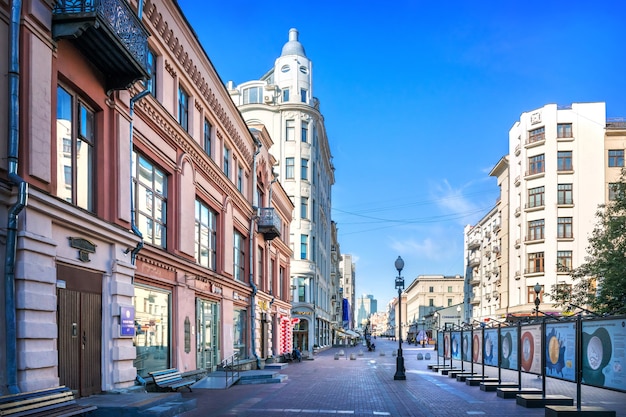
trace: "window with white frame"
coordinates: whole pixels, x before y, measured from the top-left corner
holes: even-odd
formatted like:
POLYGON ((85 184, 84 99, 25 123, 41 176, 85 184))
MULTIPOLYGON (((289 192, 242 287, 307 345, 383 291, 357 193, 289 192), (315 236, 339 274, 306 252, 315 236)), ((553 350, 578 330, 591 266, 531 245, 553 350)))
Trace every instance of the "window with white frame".
POLYGON ((137 224, 145 242, 164 248, 166 247, 166 218, 167 196, 167 178, 165 172, 160 169, 145 157, 133 150, 132 159, 133 191, 133 196, 137 212, 137 224))
POLYGON ((63 175, 57 175, 57 196, 72 204, 89 211, 94 211, 95 187, 95 173, 94 152, 96 131, 95 126, 95 112, 76 94, 69 89, 57 86, 57 113, 56 117, 57 137, 57 166, 63 169, 63 175))
POLYGON ((236 230, 234 232, 234 244, 233 263, 234 261, 233 271, 235 280, 242 282, 245 282, 245 240, 243 234, 236 230))
POLYGON ((285 159, 285 170, 286 170, 285 174, 285 178, 288 179, 294 179, 295 177, 295 160, 293 157, 289 157, 285 159))
POLYGON ((217 212, 213 210, 201 201, 195 200, 195 255, 197 263, 215 272, 216 268, 217 232, 217 212))

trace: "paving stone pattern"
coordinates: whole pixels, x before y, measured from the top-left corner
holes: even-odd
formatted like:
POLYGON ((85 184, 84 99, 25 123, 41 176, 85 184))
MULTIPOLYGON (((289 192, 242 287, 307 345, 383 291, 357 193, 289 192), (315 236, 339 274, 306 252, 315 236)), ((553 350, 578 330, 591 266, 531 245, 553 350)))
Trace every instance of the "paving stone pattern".
MULTIPOLYGON (((546 414, 543 408, 527 408, 517 405, 515 399, 500 399, 495 392, 482 391, 478 386, 471 386, 428 369, 427 365, 438 362, 432 348, 422 348, 406 344, 402 345, 405 359, 406 381, 397 381, 393 379, 396 367, 396 357, 392 355, 397 349, 398 343, 378 338, 376 342, 376 352, 369 352, 361 346, 343 348, 345 355, 336 360, 335 355, 341 349, 333 348, 315 355, 314 360, 291 364, 279 372, 289 376, 283 383, 256 385, 236 385, 226 390, 195 389, 190 393, 183 393, 183 398, 196 398, 197 409, 183 413, 180 417, 247 416, 263 417, 334 416, 386 416, 461 417, 473 416, 500 417, 522 416, 527 417, 542 417, 546 414), (417 360, 417 355, 419 353, 433 353, 431 360, 417 360), (356 353, 356 360, 349 360, 350 353, 356 353)), ((626 393, 584 386, 581 397, 583 406, 597 406, 616 411, 616 417, 626 417, 626 393)), ((576 405, 576 384, 547 377, 546 382, 546 394, 560 394, 572 397, 576 405)), ((542 380, 537 375, 522 374, 522 386, 541 388, 542 380)), ((501 370, 502 380, 517 382, 518 372, 501 370)), ((485 367, 485 376, 498 377, 498 368, 485 367)), ((473 372, 480 372, 483 368, 475 363, 473 372)), ((460 367, 460 361, 454 361, 452 365, 460 367)), ((471 365, 465 362, 464 369, 469 370, 471 365)))

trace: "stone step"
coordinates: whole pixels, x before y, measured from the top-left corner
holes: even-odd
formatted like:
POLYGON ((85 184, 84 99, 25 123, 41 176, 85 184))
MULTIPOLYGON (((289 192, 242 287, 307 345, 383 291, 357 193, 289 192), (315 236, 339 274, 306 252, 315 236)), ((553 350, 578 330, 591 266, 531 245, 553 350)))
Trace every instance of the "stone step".
POLYGON ((499 388, 507 387, 508 388, 519 388, 519 384, 516 382, 484 382, 480 384, 480 389, 483 391, 490 392, 494 392, 499 388))
POLYGON ((528 408, 543 408, 548 405, 573 406, 573 398, 562 395, 553 395, 531 394, 521 394, 516 397, 516 404, 528 408))
POLYGON ((253 378, 247 379, 243 378, 238 381, 237 385, 247 385, 262 384, 277 383, 281 383, 289 378, 287 375, 279 374, 274 377, 268 378, 253 378))
POLYGON ((512 399, 516 398, 518 394, 541 394, 541 389, 535 388, 513 388, 503 387, 501 388, 497 388, 497 396, 501 398, 512 399))

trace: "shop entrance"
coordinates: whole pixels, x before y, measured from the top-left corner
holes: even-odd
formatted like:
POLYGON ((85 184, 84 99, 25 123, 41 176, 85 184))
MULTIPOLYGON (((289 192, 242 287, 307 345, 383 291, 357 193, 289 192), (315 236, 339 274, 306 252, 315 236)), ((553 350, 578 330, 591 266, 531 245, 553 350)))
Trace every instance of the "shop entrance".
POLYGON ((309 331, 309 322, 305 319, 301 319, 294 327, 293 332, 294 343, 293 341, 293 348, 298 347, 302 351, 310 349, 308 345, 309 339, 308 335, 309 331))
POLYGON ((211 372, 215 371, 220 358, 219 341, 219 304, 206 300, 196 299, 197 331, 196 333, 197 369, 206 369, 211 372))

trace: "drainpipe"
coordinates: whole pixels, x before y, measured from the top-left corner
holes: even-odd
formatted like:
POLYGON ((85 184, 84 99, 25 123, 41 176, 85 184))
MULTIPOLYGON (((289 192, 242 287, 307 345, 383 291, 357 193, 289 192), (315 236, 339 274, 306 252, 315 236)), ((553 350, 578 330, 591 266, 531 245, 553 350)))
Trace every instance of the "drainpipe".
POLYGON ((8 210, 7 230, 5 260, 5 312, 6 330, 5 334, 7 386, 9 394, 16 394, 20 392, 17 382, 17 343, 16 320, 15 291, 15 275, 18 223, 18 215, 27 204, 28 194, 28 184, 18 174, 19 134, 19 29, 21 13, 21 0, 12 0, 10 31, 10 60, 8 76, 9 80, 8 135, 8 176, 10 181, 18 187, 17 201, 8 210))
POLYGON ((249 241, 249 260, 250 268, 249 280, 252 288, 251 305, 251 312, 250 316, 251 322, 251 346, 253 355, 256 358, 257 366, 260 370, 260 358, 256 351, 256 338, 255 334, 256 324, 256 296, 258 292, 258 289, 254 281, 254 229, 255 222, 258 218, 258 202, 256 190, 257 186, 256 176, 257 161, 257 157, 260 151, 261 146, 261 142, 255 138, 255 143, 256 149, 253 158, 252 182, 253 202, 253 207, 254 213, 250 220, 249 241))
POLYGON ((143 236, 136 224, 136 212, 133 191, 133 171, 132 173, 133 166, 132 162, 133 142, 133 132, 134 106, 137 101, 150 94, 150 91, 146 89, 137 94, 130 99, 130 136, 129 140, 130 162, 130 196, 131 218, 131 229, 134 234, 140 238, 140 241, 134 249, 127 249, 125 253, 131 252, 131 262, 134 266, 136 260, 136 256, 141 249, 143 248, 144 244, 143 236))

